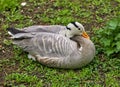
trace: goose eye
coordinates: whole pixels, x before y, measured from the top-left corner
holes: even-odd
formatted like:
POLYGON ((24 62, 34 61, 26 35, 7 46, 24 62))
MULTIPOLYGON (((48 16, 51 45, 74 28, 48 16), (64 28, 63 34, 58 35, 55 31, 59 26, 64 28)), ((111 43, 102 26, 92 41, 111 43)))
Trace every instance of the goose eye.
POLYGON ((78 30, 81 30, 79 27, 78 30))

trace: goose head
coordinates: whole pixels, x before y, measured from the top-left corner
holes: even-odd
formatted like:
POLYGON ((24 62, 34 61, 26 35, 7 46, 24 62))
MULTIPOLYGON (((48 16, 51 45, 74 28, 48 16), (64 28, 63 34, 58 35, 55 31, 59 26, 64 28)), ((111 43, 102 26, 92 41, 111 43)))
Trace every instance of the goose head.
POLYGON ((66 27, 67 31, 66 29, 66 36, 70 38, 74 36, 75 35, 80 35, 84 37, 85 38, 89 39, 89 37, 87 33, 86 33, 84 28, 82 24, 78 22, 73 22, 69 23, 66 27))

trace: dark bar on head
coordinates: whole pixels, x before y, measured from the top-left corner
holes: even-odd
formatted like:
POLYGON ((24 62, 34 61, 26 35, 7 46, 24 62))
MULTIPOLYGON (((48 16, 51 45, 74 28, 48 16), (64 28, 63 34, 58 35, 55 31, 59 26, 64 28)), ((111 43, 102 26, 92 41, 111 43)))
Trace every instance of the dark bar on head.
POLYGON ((70 28, 66 26, 67 29, 70 30, 72 30, 70 28))

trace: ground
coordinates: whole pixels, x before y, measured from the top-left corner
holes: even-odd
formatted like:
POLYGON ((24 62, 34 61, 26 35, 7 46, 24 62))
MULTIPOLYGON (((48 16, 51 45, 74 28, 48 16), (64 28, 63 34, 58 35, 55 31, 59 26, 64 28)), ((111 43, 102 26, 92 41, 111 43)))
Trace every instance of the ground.
POLYGON ((0 87, 14 87, 18 86, 23 87, 119 87, 120 85, 120 60, 116 58, 106 58, 105 55, 101 54, 100 55, 96 55, 95 59, 89 64, 86 66, 80 69, 74 70, 69 70, 59 69, 49 68, 40 64, 37 62, 28 59, 26 53, 16 46, 14 46, 11 42, 10 37, 7 33, 6 28, 9 27, 18 27, 20 28, 32 25, 40 25, 58 24, 65 25, 69 23, 69 22, 76 21, 81 22, 85 27, 91 37, 95 37, 94 34, 94 30, 103 27, 108 20, 119 15, 120 15, 120 1, 118 0, 102 0, 98 1, 94 0, 73 0, 75 1, 69 0, 62 0, 64 1, 56 0, 19 0, 1 0, 0 15, 0 87), (28 3, 24 6, 21 6, 22 1, 28 3))

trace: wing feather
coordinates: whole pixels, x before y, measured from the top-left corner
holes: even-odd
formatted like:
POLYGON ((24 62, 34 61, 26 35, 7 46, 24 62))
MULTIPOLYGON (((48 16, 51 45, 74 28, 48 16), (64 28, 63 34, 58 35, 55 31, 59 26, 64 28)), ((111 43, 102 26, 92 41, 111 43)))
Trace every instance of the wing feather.
POLYGON ((70 40, 70 39, 58 34, 48 33, 44 32, 40 32, 36 34, 31 38, 29 38, 21 40, 14 40, 15 44, 16 44, 21 47, 26 51, 33 55, 39 55, 45 57, 65 57, 70 55, 73 51, 77 49, 77 47, 76 49, 77 45, 74 41, 70 40), (74 49, 72 48, 74 45, 74 49))
POLYGON ((33 25, 35 26, 26 27, 22 29, 23 31, 28 32, 45 32, 54 33, 58 33, 62 30, 66 30, 66 27, 61 25, 51 25, 47 26, 41 25, 33 25))

